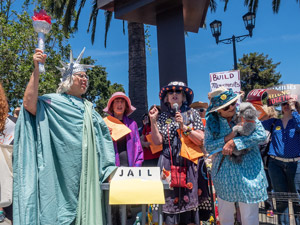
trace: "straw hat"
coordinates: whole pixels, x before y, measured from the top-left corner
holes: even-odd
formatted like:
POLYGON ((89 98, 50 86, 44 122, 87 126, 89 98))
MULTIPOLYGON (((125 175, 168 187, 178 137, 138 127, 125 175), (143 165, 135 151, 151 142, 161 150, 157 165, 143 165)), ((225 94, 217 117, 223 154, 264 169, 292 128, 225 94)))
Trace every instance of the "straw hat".
POLYGON ((208 103, 203 102, 199 101, 198 102, 194 102, 189 106, 192 108, 196 109, 200 108, 204 108, 207 109, 208 107, 208 103))
POLYGON ((226 88, 222 86, 211 92, 208 95, 210 99, 210 104, 207 110, 208 112, 209 113, 214 112, 223 108, 224 108, 229 105, 238 100, 242 94, 238 94, 234 93, 232 89, 226 89, 226 88))
POLYGON ((126 116, 128 116, 133 113, 136 109, 135 107, 131 105, 131 101, 130 100, 126 95, 125 93, 121 92, 115 92, 111 97, 108 102, 107 105, 107 106, 103 111, 111 115, 114 113, 110 111, 110 109, 111 105, 116 98, 120 98, 124 99, 127 103, 128 107, 128 110, 126 112, 126 116))

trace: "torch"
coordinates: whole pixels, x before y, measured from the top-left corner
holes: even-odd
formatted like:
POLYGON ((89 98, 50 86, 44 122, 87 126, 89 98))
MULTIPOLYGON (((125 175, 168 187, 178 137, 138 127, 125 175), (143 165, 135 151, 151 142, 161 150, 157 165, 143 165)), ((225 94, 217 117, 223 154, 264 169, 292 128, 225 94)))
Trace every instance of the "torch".
MULTIPOLYGON (((51 29, 51 18, 43 9, 38 12, 34 11, 34 16, 32 17, 33 21, 33 25, 34 29, 38 34, 38 48, 42 50, 44 53, 45 47, 45 34, 47 34, 51 29)), ((44 64, 40 63, 39 64, 39 72, 41 73, 45 73, 45 71, 44 64)))

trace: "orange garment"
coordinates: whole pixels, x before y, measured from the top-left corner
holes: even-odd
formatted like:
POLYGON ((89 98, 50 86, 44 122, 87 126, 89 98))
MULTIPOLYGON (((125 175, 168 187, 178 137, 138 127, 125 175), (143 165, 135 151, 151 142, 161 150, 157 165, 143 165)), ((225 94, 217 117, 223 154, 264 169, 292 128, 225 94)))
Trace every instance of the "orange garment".
POLYGON ((206 119, 205 118, 201 118, 202 120, 203 125, 205 128, 206 124, 206 119))
POLYGON ((199 145, 197 145, 191 141, 188 137, 189 136, 184 135, 182 131, 181 130, 181 135, 179 129, 178 131, 182 145, 181 146, 180 156, 185 158, 191 161, 196 164, 198 164, 198 158, 199 158, 205 155, 204 154, 201 149, 199 145))

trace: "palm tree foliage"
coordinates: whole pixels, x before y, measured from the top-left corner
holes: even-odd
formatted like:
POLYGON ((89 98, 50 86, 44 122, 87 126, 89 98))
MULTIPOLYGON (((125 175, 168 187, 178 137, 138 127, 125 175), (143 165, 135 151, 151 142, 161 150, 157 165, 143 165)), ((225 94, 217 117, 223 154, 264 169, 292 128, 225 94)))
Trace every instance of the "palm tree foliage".
MULTIPOLYGON (((249 11, 254 12, 256 12, 258 7, 259 1, 260 0, 245 0, 244 3, 247 7, 248 6, 249 11)), ((281 1, 282 0, 272 0, 272 8, 274 13, 278 13, 279 12, 279 8, 281 1)), ((299 0, 298 0, 296 0, 297 4, 298 2, 300 7, 300 2, 299 0)))

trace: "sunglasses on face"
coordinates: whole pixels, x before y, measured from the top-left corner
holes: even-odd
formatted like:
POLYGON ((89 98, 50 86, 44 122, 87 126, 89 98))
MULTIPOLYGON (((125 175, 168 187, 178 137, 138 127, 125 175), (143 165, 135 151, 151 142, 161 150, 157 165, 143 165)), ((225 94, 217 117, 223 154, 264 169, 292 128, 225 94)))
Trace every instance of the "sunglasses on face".
POLYGON ((230 109, 230 106, 234 107, 235 106, 237 102, 236 101, 232 103, 224 108, 222 109, 225 111, 226 111, 230 109))
POLYGON ((169 90, 168 93, 170 94, 177 93, 175 94, 180 94, 182 92, 179 90, 169 90))
POLYGON ((203 108, 198 109, 199 112, 205 112, 205 109, 203 108))
POLYGON ((89 77, 85 74, 73 74, 76 76, 82 79, 86 78, 84 79, 89 80, 89 77))
POLYGON ((285 106, 288 105, 288 102, 285 102, 281 104, 281 106, 285 106))

